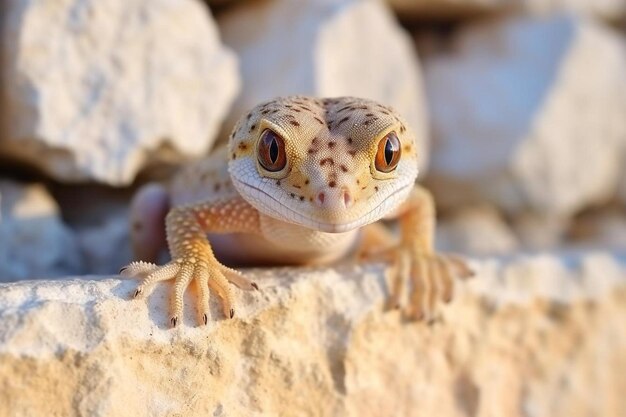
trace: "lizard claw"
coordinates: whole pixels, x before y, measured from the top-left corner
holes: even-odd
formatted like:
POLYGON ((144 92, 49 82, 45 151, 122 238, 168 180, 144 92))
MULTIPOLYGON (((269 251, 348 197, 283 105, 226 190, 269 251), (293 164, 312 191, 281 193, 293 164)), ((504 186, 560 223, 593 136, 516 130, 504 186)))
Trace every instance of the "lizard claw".
POLYGON ((178 321, 178 317, 174 316, 170 318, 170 321, 171 327, 174 328, 177 326, 178 321))
POLYGON ((400 308, 403 292, 408 292, 408 303, 403 311, 410 320, 419 321, 425 319, 431 322, 438 305, 437 300, 447 304, 453 299, 454 285, 454 279, 465 279, 471 277, 474 273, 468 266, 466 262, 460 258, 452 255, 442 255, 417 251, 412 248, 399 245, 374 255, 373 258, 389 260, 392 266, 391 273, 390 294, 387 304, 388 309, 400 308))

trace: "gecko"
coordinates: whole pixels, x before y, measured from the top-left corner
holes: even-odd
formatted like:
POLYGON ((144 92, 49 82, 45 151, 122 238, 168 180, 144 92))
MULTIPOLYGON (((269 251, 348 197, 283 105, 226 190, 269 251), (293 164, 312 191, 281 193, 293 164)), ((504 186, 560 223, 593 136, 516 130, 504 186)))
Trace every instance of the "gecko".
POLYGON ((208 324, 210 293, 220 297, 225 317, 234 318, 236 309, 232 284, 243 290, 258 290, 258 285, 229 265, 311 265, 328 264, 358 253, 357 259, 388 262, 389 268, 388 306, 402 308, 409 318, 417 320, 429 317, 441 302, 449 302, 452 298, 455 279, 473 275, 465 260, 455 255, 437 253, 434 248, 435 208, 432 195, 417 183, 419 150, 414 133, 400 114, 390 107, 371 100, 351 97, 323 98, 291 96, 276 98, 258 105, 239 119, 231 133, 227 144, 217 148, 206 158, 182 168, 168 187, 152 184, 140 189, 131 205, 131 238, 137 257, 144 260, 133 262, 120 270, 121 275, 141 279, 133 297, 145 294, 159 281, 174 280, 170 304, 170 325, 176 327, 182 315, 184 293, 192 280, 197 287, 198 322, 208 324), (400 235, 397 239, 380 223, 380 219, 398 219, 400 235), (172 261, 159 266, 155 263, 160 249, 167 241, 172 261))

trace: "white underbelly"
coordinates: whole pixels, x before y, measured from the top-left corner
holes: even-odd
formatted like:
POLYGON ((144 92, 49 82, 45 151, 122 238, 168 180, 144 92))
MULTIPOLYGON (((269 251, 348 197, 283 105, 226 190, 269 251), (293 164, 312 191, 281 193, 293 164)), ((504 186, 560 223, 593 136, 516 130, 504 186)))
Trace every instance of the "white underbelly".
POLYGON ((295 264, 317 264, 330 263, 343 258, 353 250, 358 237, 358 230, 342 233, 326 233, 280 221, 266 216, 261 216, 261 235, 243 234, 210 234, 209 238, 217 258, 226 264, 239 265, 267 265, 278 264, 282 265, 295 264))

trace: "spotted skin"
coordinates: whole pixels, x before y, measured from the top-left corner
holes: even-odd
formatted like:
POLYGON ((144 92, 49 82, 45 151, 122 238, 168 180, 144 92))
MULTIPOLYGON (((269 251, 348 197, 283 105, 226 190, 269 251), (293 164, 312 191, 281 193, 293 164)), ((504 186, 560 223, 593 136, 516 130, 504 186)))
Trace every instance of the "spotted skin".
MULTIPOLYGON (((176 326, 181 318, 183 293, 194 279, 198 290, 199 319, 206 324, 208 320, 209 289, 221 298, 225 316, 233 318, 236 312, 230 282, 243 289, 258 288, 237 271, 223 265, 218 259, 240 264, 322 264, 335 261, 357 251, 362 258, 386 260, 391 264, 389 306, 398 307, 408 289, 407 316, 414 319, 430 318, 440 301, 448 302, 452 299, 454 278, 470 276, 471 271, 460 258, 435 254, 433 247, 435 213, 433 199, 427 191, 416 185, 418 151, 413 134, 400 115, 387 106, 368 100, 349 97, 322 99, 300 96, 278 98, 261 104, 242 117, 234 128, 227 145, 215 150, 207 159, 186 167, 173 179, 169 190, 157 193, 152 185, 151 196, 140 191, 134 202, 133 244, 139 257, 152 261, 160 243, 152 238, 162 219, 149 215, 146 209, 152 200, 163 206, 165 201, 173 207, 165 219, 167 241, 173 261, 161 266, 145 262, 135 262, 124 268, 122 274, 142 278, 135 296, 145 293, 156 282, 171 279, 175 282, 171 305, 171 325, 176 326), (275 144, 273 156, 284 155, 284 167, 271 172, 261 164, 259 142, 266 132, 273 132, 285 146, 275 144), (387 173, 377 164, 389 162, 384 140, 393 135, 399 140, 399 163, 387 173), (397 243, 374 222, 384 218, 399 218, 401 237, 397 243)), ((162 208, 151 212, 163 213, 162 208)))

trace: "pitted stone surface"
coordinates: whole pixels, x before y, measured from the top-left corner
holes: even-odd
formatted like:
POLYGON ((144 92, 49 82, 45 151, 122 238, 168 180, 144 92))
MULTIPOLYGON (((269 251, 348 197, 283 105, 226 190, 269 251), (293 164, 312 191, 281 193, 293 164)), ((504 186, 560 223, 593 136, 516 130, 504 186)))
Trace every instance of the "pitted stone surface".
POLYGON ((432 324, 404 322, 397 312, 382 312, 386 289, 380 265, 353 266, 346 263, 333 269, 284 268, 246 271, 262 287, 260 292, 238 292, 238 316, 231 320, 222 319, 216 302, 209 326, 195 327, 193 306, 187 306, 182 326, 168 331, 166 312, 162 310, 169 286, 160 286, 145 300, 128 301, 136 283, 113 278, 69 279, 61 281, 28 281, 0 286, 0 416, 55 415, 129 415, 140 416, 163 415, 400 416, 523 415, 548 416, 625 415, 626 378, 626 278, 624 261, 606 254, 589 254, 577 257, 540 256, 472 261, 478 276, 459 287, 455 299, 432 324))

